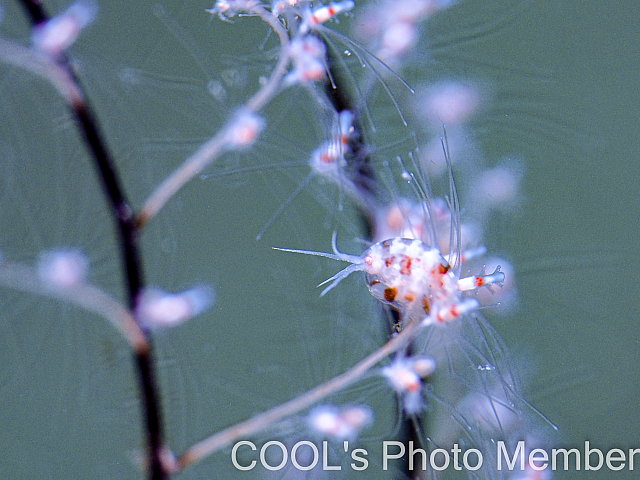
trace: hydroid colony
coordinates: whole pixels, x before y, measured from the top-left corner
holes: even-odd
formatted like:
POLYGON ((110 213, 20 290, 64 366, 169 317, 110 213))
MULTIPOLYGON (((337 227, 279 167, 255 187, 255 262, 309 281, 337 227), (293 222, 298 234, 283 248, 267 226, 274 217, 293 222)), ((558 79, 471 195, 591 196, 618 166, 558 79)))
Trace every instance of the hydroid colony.
MULTIPOLYGON (((288 446, 292 461, 280 463, 273 448, 255 468, 260 474, 321 474, 346 476, 363 469, 381 476, 437 477, 441 459, 430 462, 429 452, 460 447, 474 452, 463 468, 471 478, 516 478, 533 472, 497 472, 493 463, 498 440, 512 456, 515 441, 537 433, 535 424, 547 421, 523 397, 505 345, 481 313, 485 306, 498 303, 502 291, 514 295, 503 266, 469 268, 470 260, 483 258, 482 222, 493 205, 504 205, 515 199, 520 171, 507 165, 493 184, 487 179, 472 192, 478 206, 475 224, 467 221, 475 208, 459 204, 458 192, 452 170, 450 152, 458 152, 460 130, 478 95, 470 86, 456 84, 418 96, 430 107, 436 123, 448 118, 447 133, 437 133, 443 177, 432 184, 426 173, 435 162, 414 144, 391 155, 373 147, 367 139, 385 135, 371 100, 381 90, 398 123, 407 123, 396 88, 407 88, 397 73, 419 36, 420 22, 448 5, 430 1, 372 2, 362 11, 351 1, 328 3, 297 1, 266 3, 253 0, 218 1, 210 11, 214 23, 233 21, 236 28, 257 16, 278 36, 277 59, 256 86, 256 92, 229 114, 221 128, 199 146, 139 204, 112 200, 121 231, 129 305, 90 283, 89 261, 64 238, 57 239, 66 248, 43 253, 36 269, 6 259, 2 264, 2 283, 7 287, 65 301, 104 316, 121 331, 133 351, 141 386, 145 434, 138 446, 142 465, 153 479, 188 473, 195 463, 207 466, 212 454, 231 471, 249 469, 252 442, 288 446), (165 330, 188 328, 191 323, 215 318, 215 310, 205 313, 215 299, 214 290, 197 279, 177 293, 145 284, 137 237, 152 226, 202 173, 214 169, 218 159, 231 152, 245 159, 270 123, 268 103, 302 88, 320 117, 325 120, 322 139, 308 157, 312 175, 300 185, 320 181, 334 192, 339 205, 331 213, 344 216, 349 204, 364 218, 371 236, 359 250, 353 248, 356 235, 344 240, 341 231, 333 235, 332 253, 293 247, 277 237, 278 221, 267 223, 274 233, 265 239, 280 249, 351 264, 325 281, 318 305, 347 288, 354 297, 368 291, 372 296, 360 321, 390 325, 387 342, 380 340, 379 348, 361 352, 362 360, 304 394, 261 413, 247 412, 246 420, 223 429, 217 419, 185 434, 177 447, 171 408, 163 414, 163 389, 171 376, 158 385, 153 375, 153 337, 162 346, 165 330), (396 463, 387 471, 386 457, 360 445, 377 445, 377 451, 387 440, 399 449, 411 444, 426 451, 423 458, 388 454, 396 463), (348 14, 355 16, 364 45, 331 30, 331 21, 348 14), (373 408, 357 388, 384 394, 393 412, 389 423, 389 408, 373 408), (300 441, 299 451, 332 457, 315 464, 315 457, 295 456, 300 441), (351 242, 349 255, 340 251, 337 240, 351 242), (395 425, 386 431, 375 430, 376 423, 395 425), (365 278, 349 283, 346 279, 351 273, 365 278), (354 74, 348 56, 363 70, 354 74), (358 401, 338 402, 352 392, 358 401), (480 297, 482 291, 496 290, 496 296, 480 297), (441 183, 445 187, 440 195, 433 192, 441 183), (379 433, 367 439, 368 429, 379 433)), ((79 2, 48 21, 32 13, 36 25, 30 46, 3 40, 5 62, 46 78, 58 91, 82 124, 86 103, 65 53, 96 15, 95 5, 79 2)), ((85 142, 94 152, 101 139, 85 133, 85 142)), ((100 176, 108 189, 112 186, 102 170, 100 176)), ((320 243, 330 244, 331 229, 320 243)), ((273 252, 284 265, 285 253, 273 252)), ((285 217, 290 206, 275 211, 285 217)), ((224 278, 215 287, 224 291, 224 278)), ((239 269, 245 256, 234 261, 239 269)), ((91 121, 100 122, 99 110, 91 121)))

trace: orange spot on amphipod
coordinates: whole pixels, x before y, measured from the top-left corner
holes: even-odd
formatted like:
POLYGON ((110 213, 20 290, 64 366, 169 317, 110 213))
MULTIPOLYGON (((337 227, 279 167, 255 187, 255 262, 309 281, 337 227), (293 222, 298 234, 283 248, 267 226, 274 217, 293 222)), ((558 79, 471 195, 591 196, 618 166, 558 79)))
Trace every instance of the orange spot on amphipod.
POLYGON ((386 287, 384 291, 384 296, 385 300, 389 302, 393 302, 394 301, 398 291, 397 288, 390 287, 386 287))
POLYGON ((423 308, 425 312, 427 315, 430 314, 431 308, 429 300, 425 297, 424 299, 423 297, 423 308))

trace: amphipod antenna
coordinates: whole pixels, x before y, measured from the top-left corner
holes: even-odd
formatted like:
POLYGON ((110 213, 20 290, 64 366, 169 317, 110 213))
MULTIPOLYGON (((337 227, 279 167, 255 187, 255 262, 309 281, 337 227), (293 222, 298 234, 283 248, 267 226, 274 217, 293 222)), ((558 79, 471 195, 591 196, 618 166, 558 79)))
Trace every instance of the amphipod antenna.
POLYGON ((332 249, 334 253, 321 252, 304 250, 273 247, 272 248, 280 251, 304 254, 328 258, 335 260, 348 262, 352 264, 339 272, 335 275, 320 283, 318 287, 331 282, 320 294, 323 296, 335 287, 345 278, 354 272, 365 270, 366 266, 365 261, 365 257, 346 254, 339 251, 337 247, 337 231, 334 231, 332 237, 332 249))

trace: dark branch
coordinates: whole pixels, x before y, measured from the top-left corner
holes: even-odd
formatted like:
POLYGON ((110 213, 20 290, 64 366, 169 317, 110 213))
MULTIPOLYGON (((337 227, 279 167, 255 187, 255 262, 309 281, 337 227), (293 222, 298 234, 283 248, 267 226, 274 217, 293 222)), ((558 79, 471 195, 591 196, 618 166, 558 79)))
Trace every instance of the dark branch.
MULTIPOLYGON (((144 283, 137 240, 138 231, 134 223, 134 213, 124 193, 116 170, 115 163, 109 153, 94 116, 85 99, 71 105, 85 142, 92 155, 107 198, 111 205, 113 215, 118 233, 122 256, 123 270, 126 280, 130 308, 135 311, 136 303, 144 283)), ((154 480, 165 480, 168 476, 164 470, 161 462, 162 450, 162 429, 161 414, 151 355, 151 350, 134 353, 142 395, 144 414, 150 460, 149 465, 150 478, 154 480)), ((20 0, 34 26, 44 22, 49 18, 38 0, 20 0)), ((78 81, 66 58, 62 56, 59 60, 60 65, 69 71, 70 76, 82 91, 78 81)))

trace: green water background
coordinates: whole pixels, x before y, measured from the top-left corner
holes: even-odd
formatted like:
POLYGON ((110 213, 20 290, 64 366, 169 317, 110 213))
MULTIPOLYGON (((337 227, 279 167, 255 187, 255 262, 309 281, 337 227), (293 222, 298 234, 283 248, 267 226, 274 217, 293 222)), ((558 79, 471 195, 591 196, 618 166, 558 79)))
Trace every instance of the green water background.
MULTIPOLYGON (((513 2, 461 2, 426 24, 418 55, 404 74, 411 83, 448 78, 474 78, 491 87, 491 99, 472 124, 479 147, 490 165, 511 154, 526 161, 525 206, 517 218, 496 217, 489 230, 488 247, 512 260, 518 272, 520 310, 509 318, 491 317, 525 376, 526 397, 558 426, 557 446, 582 446, 587 439, 600 448, 640 448, 638 409, 639 360, 637 254, 640 209, 638 152, 639 128, 637 2, 513 2)), ((377 310, 357 279, 350 279, 321 301, 314 286, 335 270, 324 261, 273 252, 272 246, 327 250, 334 225, 357 234, 355 215, 336 211, 337 194, 322 186, 310 186, 276 221, 260 243, 253 239, 307 172, 275 170, 194 181, 173 200, 143 235, 147 282, 175 291, 202 281, 215 285, 217 304, 201 318, 157 338, 156 345, 168 441, 178 453, 212 432, 277 404, 348 368, 383 341, 377 310)), ((127 191, 137 207, 156 184, 222 124, 227 114, 250 94, 271 63, 257 49, 267 31, 256 19, 239 19, 234 25, 208 18, 200 2, 101 3, 98 19, 71 50, 120 166, 127 191), (227 96, 221 100, 209 94, 223 84, 227 96)), ((4 478, 141 478, 130 459, 141 444, 137 387, 127 347, 106 322, 58 302, 2 291, 0 331, 0 470, 4 478)), ((90 163, 64 106, 40 79, 2 65, 0 246, 5 257, 31 264, 41 250, 67 246, 81 247, 92 260, 91 280, 120 297, 119 266, 109 218, 90 163)), ((266 164, 305 159, 322 134, 302 93, 281 96, 267 111, 272 123, 251 157, 266 164), (300 111, 303 121, 293 120, 293 111, 300 111)), ((377 400, 380 424, 371 440, 375 445, 394 426, 393 399, 375 380, 366 389, 349 391, 338 400, 377 400)), ((238 475, 224 451, 178 478, 234 478, 238 475)), ((23 13, 7 1, 0 30, 5 38, 29 41, 23 13)), ((556 478, 635 478, 634 472, 559 472, 556 478)), ((244 157, 227 157, 211 173, 232 169, 244 157)), ((385 124, 389 137, 404 135, 396 119, 385 124)), ((388 104, 380 115, 395 116, 388 104)), ((53 12, 63 5, 50 3, 53 12)))

